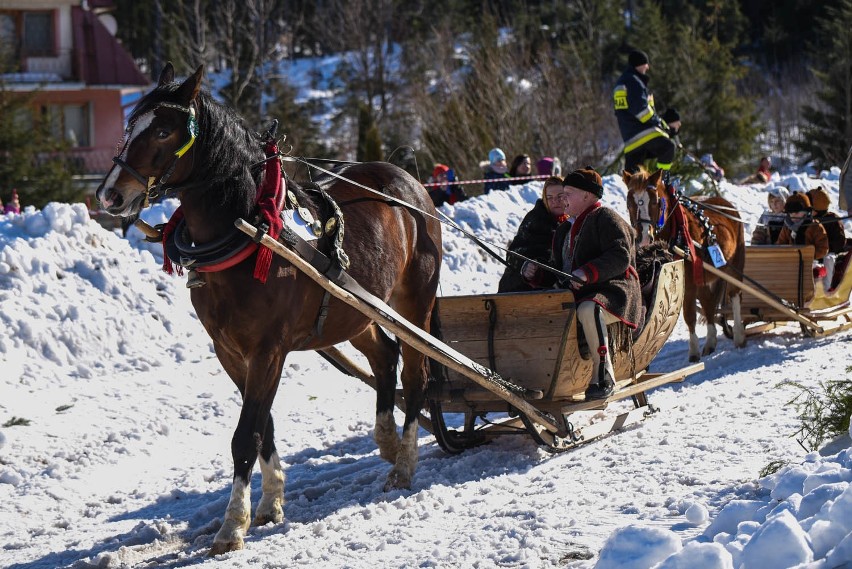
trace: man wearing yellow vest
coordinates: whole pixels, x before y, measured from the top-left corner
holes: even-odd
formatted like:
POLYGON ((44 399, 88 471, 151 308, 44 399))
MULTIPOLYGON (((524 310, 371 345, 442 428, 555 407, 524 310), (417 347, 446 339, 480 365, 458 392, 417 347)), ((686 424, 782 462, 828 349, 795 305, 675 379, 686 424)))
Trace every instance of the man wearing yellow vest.
POLYGON ((648 80, 647 72, 650 66, 647 54, 639 50, 632 50, 628 56, 628 66, 619 79, 613 91, 614 108, 620 132, 624 141, 625 170, 632 173, 637 171, 640 164, 649 158, 657 158, 656 168, 670 170, 675 152, 675 145, 669 136, 667 127, 654 110, 653 96, 649 94, 647 86, 648 80))

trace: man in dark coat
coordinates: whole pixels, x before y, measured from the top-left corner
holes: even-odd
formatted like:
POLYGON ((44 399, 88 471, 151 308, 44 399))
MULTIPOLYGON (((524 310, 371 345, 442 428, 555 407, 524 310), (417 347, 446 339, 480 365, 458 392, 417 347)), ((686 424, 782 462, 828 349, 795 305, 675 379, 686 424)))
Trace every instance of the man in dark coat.
POLYGON ((612 394, 614 387, 614 374, 609 347, 607 325, 614 324, 629 331, 637 328, 642 313, 640 284, 635 268, 634 231, 618 213, 600 203, 603 187, 600 175, 592 169, 581 169, 571 172, 564 180, 564 193, 565 213, 574 220, 572 224, 564 223, 557 228, 550 266, 572 276, 561 280, 531 263, 524 265, 523 272, 526 280, 543 287, 556 281, 559 286, 568 286, 575 290, 578 318, 587 339, 595 366, 592 379, 586 393, 586 399, 603 399, 612 394))
MULTIPOLYGON (((563 192, 562 177, 553 176, 545 180, 541 198, 536 201, 533 208, 524 217, 515 236, 509 245, 508 250, 545 264, 550 260, 554 234, 558 225, 565 220, 563 213, 563 204, 561 198, 563 192)), ((525 259, 509 254, 507 258, 507 266, 498 286, 498 292, 521 292, 535 290, 520 274, 525 259)))
POLYGON ((659 116, 654 109, 653 96, 649 94, 647 72, 650 66, 647 54, 639 50, 632 50, 628 56, 628 66, 618 80, 613 92, 614 109, 620 132, 624 142, 625 170, 632 173, 637 171, 640 164, 645 160, 651 158, 657 158, 656 169, 669 170, 673 162, 676 148, 659 116))

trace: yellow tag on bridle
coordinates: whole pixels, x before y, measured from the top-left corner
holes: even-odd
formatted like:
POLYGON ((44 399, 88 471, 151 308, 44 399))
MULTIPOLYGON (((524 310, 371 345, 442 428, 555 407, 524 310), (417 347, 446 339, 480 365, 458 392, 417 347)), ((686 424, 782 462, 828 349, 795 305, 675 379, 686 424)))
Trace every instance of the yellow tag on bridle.
POLYGON ((195 112, 195 108, 191 106, 189 109, 189 114, 187 124, 187 128, 190 138, 185 145, 184 145, 175 152, 175 156, 179 158, 183 156, 193 145, 198 135, 198 124, 195 112))

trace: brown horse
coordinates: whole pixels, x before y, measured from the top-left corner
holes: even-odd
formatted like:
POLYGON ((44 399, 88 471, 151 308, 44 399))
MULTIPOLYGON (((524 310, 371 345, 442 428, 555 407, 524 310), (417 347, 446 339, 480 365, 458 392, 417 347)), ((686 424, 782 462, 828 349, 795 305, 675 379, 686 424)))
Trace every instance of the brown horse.
MULTIPOLYGON (((250 520, 250 477, 255 461, 259 458, 263 493, 255 513, 254 525, 282 522, 284 475, 275 447, 270 411, 288 352, 298 350, 320 350, 347 341, 366 356, 377 383, 377 415, 374 436, 383 458, 394 464, 383 488, 409 488, 417 460, 417 418, 424 404, 427 375, 424 355, 403 344, 401 348, 403 365, 401 375, 406 412, 400 439, 393 416, 400 347, 379 326, 336 298, 329 299, 320 286, 278 256, 272 258, 265 283, 257 277, 256 252, 229 268, 213 271, 229 263, 210 263, 208 272, 190 273, 200 287, 191 289, 191 301, 212 342, 219 361, 242 395, 243 405, 231 444, 234 466, 232 492, 221 527, 213 540, 211 555, 242 548, 250 520)), ((182 83, 174 82, 174 71, 170 63, 160 76, 158 86, 141 100, 131 115, 124 145, 96 195, 109 213, 125 217, 138 213, 152 195, 171 193, 180 198, 183 221, 173 232, 203 260, 213 250, 227 251, 227 257, 247 241, 234 228, 235 218, 254 219, 258 212, 257 197, 269 164, 260 137, 245 127, 237 115, 201 91, 202 67, 182 83)), ((404 171, 385 162, 345 166, 337 172, 346 179, 329 177, 318 183, 339 205, 345 225, 345 248, 351 262, 349 273, 364 289, 392 305, 405 319, 428 331, 438 282, 442 251, 440 223, 432 216, 436 212, 424 187, 404 171)), ((324 222, 323 212, 333 207, 318 189, 310 190, 285 178, 286 195, 324 222)), ((315 247, 329 253, 332 239, 323 235, 315 247)))
MULTIPOLYGON (((631 223, 637 232, 637 242, 643 245, 656 238, 688 250, 690 241, 696 242, 695 251, 699 252, 703 263, 713 263, 707 251, 715 243, 726 261, 723 271, 740 281, 745 261, 744 228, 736 208, 728 201, 720 197, 686 200, 664 184, 661 169, 653 174, 641 169, 636 173, 623 172, 623 180, 627 187, 627 204, 631 223), (662 226, 657 229, 657 222, 660 218, 663 199, 665 203, 662 226)), ((689 346, 689 361, 700 361, 700 356, 714 353, 717 343, 715 319, 725 289, 731 302, 734 320, 734 342, 737 347, 745 346, 745 334, 741 316, 741 292, 737 287, 727 286, 724 280, 687 260, 683 314, 690 333, 689 346), (699 301, 707 327, 707 335, 703 349, 699 356, 699 342, 695 333, 696 315, 696 297, 699 301)))

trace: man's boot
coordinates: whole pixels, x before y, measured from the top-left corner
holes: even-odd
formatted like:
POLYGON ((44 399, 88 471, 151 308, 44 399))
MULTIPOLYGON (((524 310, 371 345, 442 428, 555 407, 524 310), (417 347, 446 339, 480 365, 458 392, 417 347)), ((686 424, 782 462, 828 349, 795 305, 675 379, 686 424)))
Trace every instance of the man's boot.
POLYGON ((596 400, 605 399, 613 393, 615 385, 614 378, 614 372, 608 348, 608 336, 605 322, 603 318, 601 307, 596 305, 594 311, 595 329, 597 333, 598 347, 594 353, 595 367, 592 380, 585 393, 585 400, 596 400))
POLYGON ((605 399, 613 394, 615 383, 612 374, 612 367, 606 345, 602 345, 598 348, 598 352, 599 361, 595 375, 594 382, 590 384, 585 393, 585 400, 596 400, 605 399))

